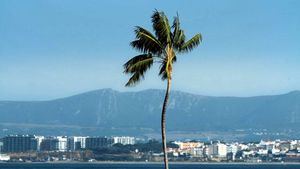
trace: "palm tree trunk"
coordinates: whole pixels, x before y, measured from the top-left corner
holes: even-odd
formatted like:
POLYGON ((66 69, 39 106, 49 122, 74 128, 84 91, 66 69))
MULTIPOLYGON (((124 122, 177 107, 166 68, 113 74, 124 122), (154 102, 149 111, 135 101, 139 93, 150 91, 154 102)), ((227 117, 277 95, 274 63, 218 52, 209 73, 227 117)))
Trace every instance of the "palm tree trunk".
POLYGON ((171 79, 169 77, 168 80, 167 85, 167 89, 166 91, 163 105, 162 109, 161 122, 161 127, 162 141, 164 157, 164 163, 165 169, 169 169, 168 162, 167 150, 166 135, 166 110, 169 96, 171 83, 171 79))

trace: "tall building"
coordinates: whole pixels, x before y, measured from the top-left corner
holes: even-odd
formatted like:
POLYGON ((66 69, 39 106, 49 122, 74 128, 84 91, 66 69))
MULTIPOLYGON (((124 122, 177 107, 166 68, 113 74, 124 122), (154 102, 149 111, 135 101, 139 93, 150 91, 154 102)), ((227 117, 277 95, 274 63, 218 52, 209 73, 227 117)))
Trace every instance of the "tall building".
POLYGON ((124 136, 120 137, 115 137, 111 138, 113 139, 113 144, 115 144, 119 143, 125 145, 129 145, 127 144, 134 145, 135 143, 135 138, 133 137, 124 136))
POLYGON ((3 149, 3 143, 1 138, 0 141, 0 155, 3 149))
POLYGON ((217 156, 220 157, 226 157, 227 155, 227 145, 226 144, 218 143, 217 146, 217 156))
POLYGON ((214 152, 214 148, 213 144, 209 144, 211 145, 207 145, 204 149, 204 155, 208 156, 206 157, 211 157, 212 156, 214 152))
POLYGON ((41 144, 43 140, 45 137, 43 136, 35 136, 35 138, 37 142, 37 151, 41 151, 41 144))
POLYGON ((238 151, 238 145, 236 142, 235 144, 231 144, 228 146, 227 147, 227 156, 229 154, 231 158, 227 158, 230 160, 235 160, 235 156, 238 151))
POLYGON ((59 140, 57 138, 53 137, 47 137, 43 139, 40 145, 40 151, 58 151, 59 149, 59 140))
POLYGON ((21 152, 36 151, 37 149, 37 141, 33 135, 10 135, 3 138, 3 152, 21 152))
POLYGON ((88 137, 82 137, 75 136, 71 137, 68 137, 68 145, 67 143, 68 150, 74 151, 77 150, 84 149, 86 146, 86 138, 88 137))
POLYGON ((227 153, 227 145, 219 142, 215 143, 214 143, 207 146, 204 151, 204 154, 208 156, 209 157, 226 157, 227 153))
POLYGON ((86 149, 94 149, 99 148, 106 147, 110 146, 113 142, 112 139, 105 137, 90 137, 86 138, 86 149))
POLYGON ((199 157, 203 157, 204 153, 204 150, 206 150, 202 147, 196 147, 191 149, 191 154, 194 156, 199 157))
POLYGON ((58 139, 58 151, 67 151, 67 137, 65 136, 59 136, 55 137, 58 139))

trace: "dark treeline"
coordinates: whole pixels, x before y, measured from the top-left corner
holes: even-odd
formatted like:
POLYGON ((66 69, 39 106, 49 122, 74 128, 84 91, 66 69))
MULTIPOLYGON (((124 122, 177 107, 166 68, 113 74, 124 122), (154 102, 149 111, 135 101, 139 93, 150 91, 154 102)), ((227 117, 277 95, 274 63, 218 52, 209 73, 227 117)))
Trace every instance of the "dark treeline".
MULTIPOLYGON (((109 147, 105 147, 94 149, 93 150, 94 153, 97 154, 121 154, 134 152, 138 151, 139 152, 146 153, 150 152, 155 153, 161 153, 162 151, 162 144, 156 140, 150 140, 149 142, 145 143, 140 143, 132 145, 129 145, 115 144, 109 147)), ((178 148, 178 145, 175 144, 171 142, 168 142, 168 147, 173 148, 178 148)))

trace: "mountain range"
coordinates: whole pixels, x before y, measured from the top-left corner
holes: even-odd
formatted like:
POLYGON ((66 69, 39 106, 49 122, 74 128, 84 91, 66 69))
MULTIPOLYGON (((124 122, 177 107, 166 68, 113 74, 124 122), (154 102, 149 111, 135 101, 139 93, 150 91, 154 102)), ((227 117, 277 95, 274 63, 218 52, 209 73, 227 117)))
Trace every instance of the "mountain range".
MULTIPOLYGON (((47 101, 0 101, 0 135, 27 133, 25 134, 32 134, 55 135, 130 135, 139 136, 158 137, 160 130, 160 115, 164 94, 164 90, 151 89, 138 92, 120 92, 110 89, 101 89, 80 94, 69 97, 47 101)), ((300 129, 300 91, 295 91, 285 94, 269 96, 243 97, 215 97, 198 95, 172 90, 167 112, 167 130, 170 137, 178 138, 211 138, 232 139, 256 137, 272 138, 281 137, 298 137, 300 129)))

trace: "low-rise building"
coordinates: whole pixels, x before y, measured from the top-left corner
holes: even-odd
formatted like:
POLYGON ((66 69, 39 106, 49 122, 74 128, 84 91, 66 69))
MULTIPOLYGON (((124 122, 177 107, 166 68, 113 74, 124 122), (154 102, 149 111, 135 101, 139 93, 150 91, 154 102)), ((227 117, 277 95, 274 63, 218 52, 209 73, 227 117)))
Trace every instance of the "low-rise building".
POLYGON ((9 161, 10 160, 10 156, 5 154, 0 154, 0 161, 9 161))
POLYGON ((174 144, 177 144, 179 147, 179 149, 183 150, 195 148, 200 147, 204 145, 204 143, 200 142, 185 142, 175 141, 174 144))

